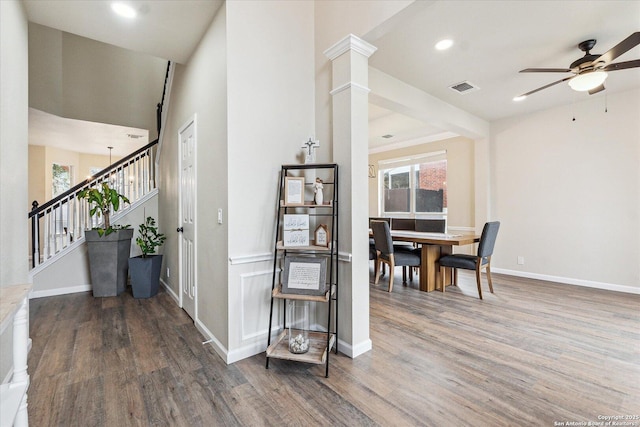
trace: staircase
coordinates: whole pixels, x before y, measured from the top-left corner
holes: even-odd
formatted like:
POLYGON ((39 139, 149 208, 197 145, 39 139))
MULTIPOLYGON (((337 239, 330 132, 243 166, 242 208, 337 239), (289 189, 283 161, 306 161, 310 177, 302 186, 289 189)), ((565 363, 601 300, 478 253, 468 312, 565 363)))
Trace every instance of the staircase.
POLYGON ((154 154, 158 139, 134 152, 50 201, 40 206, 34 201, 32 210, 28 215, 31 225, 30 241, 31 255, 30 259, 32 269, 44 265, 61 255, 74 244, 84 241, 84 231, 101 225, 102 219, 96 215, 89 215, 90 208, 86 199, 78 199, 78 193, 87 188, 96 187, 105 182, 129 199, 130 204, 122 203, 118 212, 112 212, 112 221, 116 221, 134 207, 148 198, 150 194, 157 192, 156 187, 154 154))
POLYGON ((106 168, 57 197, 41 205, 34 201, 28 216, 30 223, 29 237, 30 241, 30 279, 33 284, 31 298, 86 291, 91 289, 88 267, 88 259, 84 236, 85 230, 102 225, 102 218, 90 214, 90 207, 86 199, 78 199, 78 194, 85 189, 99 186, 106 182, 117 191, 129 199, 129 203, 121 203, 118 212, 110 212, 111 224, 130 224, 135 226, 144 220, 145 215, 157 215, 157 196, 158 192, 156 175, 164 132, 163 124, 166 120, 175 63, 168 61, 161 102, 157 104, 156 113, 159 138, 106 168))

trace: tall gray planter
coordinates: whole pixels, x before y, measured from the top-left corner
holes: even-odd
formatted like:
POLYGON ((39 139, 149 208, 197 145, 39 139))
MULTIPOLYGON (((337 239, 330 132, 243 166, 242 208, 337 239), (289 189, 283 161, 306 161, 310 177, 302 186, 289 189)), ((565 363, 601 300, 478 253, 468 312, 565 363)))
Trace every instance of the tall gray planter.
POLYGON ((88 246, 90 274, 94 297, 105 297, 116 296, 122 293, 126 288, 128 276, 128 260, 130 255, 131 241, 134 229, 120 229, 108 235, 100 237, 96 230, 89 230, 85 232, 85 239, 88 246))
POLYGON ((148 255, 145 259, 141 256, 135 257, 129 259, 129 268, 131 279, 132 290, 134 298, 149 298, 154 296, 158 293, 159 287, 159 282, 162 264, 162 255, 148 255))

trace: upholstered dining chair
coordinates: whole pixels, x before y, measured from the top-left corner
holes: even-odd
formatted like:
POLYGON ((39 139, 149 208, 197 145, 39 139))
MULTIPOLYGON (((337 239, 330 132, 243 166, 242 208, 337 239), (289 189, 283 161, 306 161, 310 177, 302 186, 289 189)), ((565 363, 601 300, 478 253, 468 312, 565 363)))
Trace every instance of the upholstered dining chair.
POLYGON ((493 293, 492 281, 490 271, 490 263, 500 225, 500 222, 487 222, 484 226, 478 247, 477 255, 457 254, 443 256, 439 259, 441 283, 442 292, 445 292, 445 268, 453 268, 453 284, 457 286, 457 269, 475 270, 479 298, 482 299, 481 280, 481 270, 485 267, 490 292, 493 293))
POLYGON ((376 252, 374 239, 370 238, 369 241, 369 260, 374 260, 376 257, 376 252))
MULTIPOLYGON (((381 267, 383 263, 389 265, 389 279, 388 292, 392 292, 394 277, 394 270, 396 266, 420 266, 420 257, 415 251, 410 249, 406 250, 394 247, 388 223, 384 221, 371 221, 377 256, 376 255, 375 274, 375 284, 379 284, 380 273, 381 267)), ((406 283, 406 275, 403 270, 403 283, 406 283)))

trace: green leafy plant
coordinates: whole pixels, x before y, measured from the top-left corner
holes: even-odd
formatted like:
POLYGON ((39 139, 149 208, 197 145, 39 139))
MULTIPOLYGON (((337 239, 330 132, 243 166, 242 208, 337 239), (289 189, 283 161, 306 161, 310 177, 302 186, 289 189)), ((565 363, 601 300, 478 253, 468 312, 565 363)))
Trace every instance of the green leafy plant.
POLYGON ((103 182, 100 186, 85 189, 78 193, 78 199, 86 199, 91 207, 90 214, 92 216, 96 214, 104 219, 104 227, 93 228, 98 231, 99 236, 108 235, 119 229, 127 228, 130 226, 112 226, 110 223, 110 216, 111 212, 116 212, 119 208, 120 202, 129 203, 128 198, 123 195, 118 193, 115 189, 111 188, 107 182, 103 182))
POLYGON ((138 230, 139 236, 135 241, 142 251, 142 257, 145 258, 149 255, 155 253, 156 248, 162 245, 166 239, 165 235, 158 232, 158 229, 155 221, 153 217, 149 216, 143 224, 140 224, 138 230))

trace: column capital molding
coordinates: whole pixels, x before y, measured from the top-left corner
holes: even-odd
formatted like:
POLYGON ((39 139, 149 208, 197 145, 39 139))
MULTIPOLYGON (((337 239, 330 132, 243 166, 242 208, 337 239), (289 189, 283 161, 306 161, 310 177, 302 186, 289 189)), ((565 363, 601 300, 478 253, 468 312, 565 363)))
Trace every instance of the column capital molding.
POLYGON ((352 34, 350 34, 331 47, 324 51, 324 54, 332 61, 344 53, 350 50, 355 51, 368 58, 378 49, 374 46, 358 37, 352 34))
POLYGON ((341 92, 351 89, 356 89, 363 92, 368 94, 371 90, 367 87, 354 82, 348 82, 330 91, 330 95, 334 95, 341 92))

